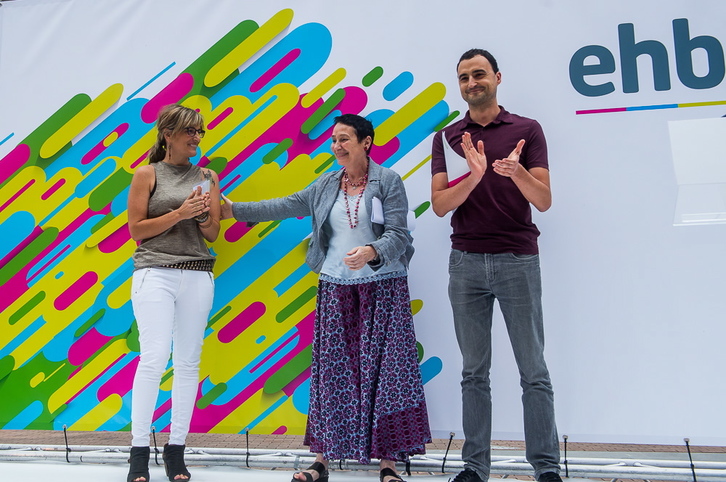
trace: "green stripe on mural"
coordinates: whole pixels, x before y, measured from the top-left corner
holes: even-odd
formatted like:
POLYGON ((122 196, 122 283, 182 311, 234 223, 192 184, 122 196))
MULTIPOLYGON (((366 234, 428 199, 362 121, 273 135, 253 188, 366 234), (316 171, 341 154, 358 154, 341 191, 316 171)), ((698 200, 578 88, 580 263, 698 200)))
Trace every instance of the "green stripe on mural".
POLYGON ((102 318, 105 313, 106 309, 101 309, 96 312, 74 333, 74 337, 78 338, 94 325, 100 318, 102 318))
POLYGON ((374 68, 363 77, 362 82, 363 86, 368 87, 381 78, 384 72, 383 68, 379 66, 374 68))
POLYGON ((264 393, 272 394, 281 390, 301 374, 311 365, 312 359, 312 346, 307 346, 304 350, 299 353, 270 377, 264 384, 263 389, 264 393))
POLYGON ((227 389, 227 385, 222 382, 215 386, 198 400, 196 405, 198 409, 204 409, 208 407, 214 400, 224 393, 227 389))
POLYGON ((42 301, 46 298, 46 294, 44 291, 40 291, 27 302, 20 308, 11 315, 8 320, 10 325, 14 325, 16 323, 21 319, 30 311, 42 301))
POLYGON ((0 286, 9 281, 12 277, 31 262, 38 255, 55 241, 59 233, 58 228, 49 228, 44 231, 19 253, 8 262, 5 266, 0 269, 0 286))
POLYGON ((269 152, 262 158, 262 163, 269 164, 277 159, 281 155, 290 147, 293 145, 293 139, 287 138, 282 141, 269 152))
POLYGON ((277 221, 270 222, 268 226, 267 226, 259 233, 258 238, 262 238, 280 224, 281 220, 277 220, 277 221))
POLYGON ((452 121, 459 116, 460 112, 461 111, 455 110, 450 114, 435 127, 434 126, 434 131, 438 131, 444 128, 445 127, 452 121))
POLYGON ((226 34, 183 71, 194 76, 195 82, 194 87, 187 97, 192 95, 201 94, 205 96, 210 97, 220 90, 239 75, 239 71, 232 72, 225 80, 212 87, 208 87, 204 86, 203 80, 208 71, 228 54, 237 47, 254 32, 260 27, 254 20, 244 20, 226 34))
POLYGON ((316 287, 310 287, 304 292, 289 304, 279 311, 276 316, 276 320, 278 323, 282 323, 296 311, 306 303, 315 297, 316 293, 316 287))
POLYGON ((414 210, 415 217, 417 218, 422 214, 429 208, 431 204, 429 201, 425 201, 417 207, 414 210))
POLYGON ((333 164, 335 157, 335 156, 331 154, 327 159, 326 161, 322 163, 319 167, 314 170, 315 174, 319 174, 333 164))
POLYGON ((106 215, 93 226, 90 231, 92 235, 93 234, 99 230, 111 221, 116 217, 114 214, 110 213, 106 215))
POLYGON ((208 328, 210 328, 225 315, 230 311, 233 310, 231 306, 227 305, 225 307, 212 317, 210 319, 207 325, 208 328))
POLYGON ((125 189, 129 186, 133 175, 123 169, 119 169, 106 179, 97 187, 93 190, 89 197, 89 208, 94 211, 100 211, 111 202, 125 189))
POLYGON ((330 114, 344 98, 346 94, 344 89, 337 89, 302 125, 300 131, 305 134, 309 134, 328 114, 330 114))

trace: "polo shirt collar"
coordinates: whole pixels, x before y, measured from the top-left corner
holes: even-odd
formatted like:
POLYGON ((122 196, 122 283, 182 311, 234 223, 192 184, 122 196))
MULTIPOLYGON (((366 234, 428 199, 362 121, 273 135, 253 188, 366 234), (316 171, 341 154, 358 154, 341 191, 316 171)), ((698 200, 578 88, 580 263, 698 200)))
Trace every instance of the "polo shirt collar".
MULTIPOLYGON (((505 110, 503 106, 499 105, 500 111, 496 118, 490 124, 498 124, 502 123, 511 124, 513 123, 512 114, 505 110)), ((463 119, 465 125, 475 125, 479 126, 481 125, 473 121, 470 116, 468 109, 463 119)))

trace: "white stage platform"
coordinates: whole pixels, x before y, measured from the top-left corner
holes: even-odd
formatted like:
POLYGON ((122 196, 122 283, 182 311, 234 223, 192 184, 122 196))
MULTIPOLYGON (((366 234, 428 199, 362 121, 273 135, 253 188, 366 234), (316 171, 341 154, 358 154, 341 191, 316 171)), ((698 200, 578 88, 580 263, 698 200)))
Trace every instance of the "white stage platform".
MULTIPOLYGON (((37 481, 70 482, 96 481, 111 482, 121 482, 126 480, 128 466, 120 464, 74 464, 40 461, 31 462, 0 462, 0 480, 11 482, 32 482, 37 481)), ((194 482, 245 482, 289 482, 294 472, 290 470, 271 470, 216 466, 205 466, 203 467, 189 467, 194 482)), ((373 471, 332 471, 330 477, 331 482, 352 482, 356 481, 371 482, 378 480, 378 473, 373 471)), ((403 477, 408 482, 447 482, 457 474, 442 474, 436 475, 416 474, 403 477)), ((161 482, 167 480, 163 467, 155 466, 150 468, 150 482, 161 482)), ((577 482, 591 481, 593 479, 571 478, 566 480, 577 482)))

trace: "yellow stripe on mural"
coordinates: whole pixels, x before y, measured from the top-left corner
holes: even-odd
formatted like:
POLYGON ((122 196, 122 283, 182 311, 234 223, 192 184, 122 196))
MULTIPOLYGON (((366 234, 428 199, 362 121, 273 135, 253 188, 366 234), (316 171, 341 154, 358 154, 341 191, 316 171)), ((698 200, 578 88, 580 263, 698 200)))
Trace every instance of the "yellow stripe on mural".
MULTIPOLYGON (((44 170, 37 166, 28 166, 19 171, 15 176, 8 180, 6 184, 0 189, 0 198, 5 202, 17 194, 22 191, 20 195, 16 197, 8 207, 0 212, 0 223, 5 222, 9 217, 17 212, 23 211, 32 205, 32 214, 37 224, 57 207, 52 202, 42 202, 41 197, 55 182, 46 181, 46 174, 44 170)), ((76 179, 70 179, 71 187, 76 179)))
POLYGON ((107 298, 108 307, 111 309, 117 309, 121 308, 124 304, 130 300, 131 293, 132 279, 130 276, 125 282, 119 285, 107 298))
POLYGON ((131 173, 140 165, 146 161, 146 152, 152 147, 156 140, 157 134, 157 130, 153 125, 149 131, 125 151, 121 159, 118 161, 117 166, 131 173), (139 160, 143 155, 144 159, 139 162, 139 160))
POLYGON ((444 99, 446 92, 445 86, 438 82, 431 85, 403 106, 386 120, 376 129, 375 145, 384 145, 390 141, 423 115, 435 105, 444 99))
POLYGON ((249 112, 245 113, 245 118, 249 116, 262 106, 266 107, 246 123, 243 128, 230 137, 213 155, 231 159, 246 148, 259 137, 264 135, 273 125, 286 115, 297 105, 300 93, 296 86, 286 83, 276 84, 271 88, 249 108, 249 112))
POLYGON ((402 180, 405 180, 404 181, 419 169, 431 160, 432 156, 430 155, 429 155, 412 169, 404 175, 402 176, 402 180))
POLYGON ((227 77, 288 27, 292 21, 293 15, 293 9, 284 9, 276 14, 230 52, 225 56, 216 64, 210 68, 204 79, 204 85, 208 87, 213 87, 224 81, 227 77))
POLYGON ((66 145, 70 142, 104 113, 120 100, 124 89, 122 84, 118 83, 112 85, 86 106, 57 131, 47 139, 41 147, 39 152, 40 156, 47 159, 55 155, 66 145))
POLYGON ((346 77, 346 70, 343 68, 339 68, 331 74, 302 98, 301 103, 302 107, 307 108, 313 105, 317 101, 319 100, 334 87, 346 77))
POLYGON ((92 408, 79 419, 69 427, 69 430, 76 431, 96 431, 109 420, 117 414, 121 410, 123 403, 122 398, 117 394, 112 394, 92 408))
MULTIPOLYGON (((115 232, 128 222, 128 217, 125 210, 123 213, 115 217, 110 221, 95 232, 89 236, 85 244, 90 248, 97 246, 102 241, 115 232)), ((134 250, 136 247, 134 244, 134 250)))
MULTIPOLYGON (((265 394, 261 389, 253 394, 239 406, 231 412, 214 427, 210 429, 208 433, 228 433, 229 427, 237 427, 237 430, 243 431, 261 413, 278 401, 285 394, 276 396, 265 394)), ((250 431, 254 433, 254 427, 250 431)))
POLYGON ((125 340, 119 339, 98 353, 98 356, 92 360, 49 397, 47 406, 49 411, 53 413, 66 403, 70 399, 76 395, 82 390, 95 378, 114 363, 119 357, 128 353, 128 348, 125 340))

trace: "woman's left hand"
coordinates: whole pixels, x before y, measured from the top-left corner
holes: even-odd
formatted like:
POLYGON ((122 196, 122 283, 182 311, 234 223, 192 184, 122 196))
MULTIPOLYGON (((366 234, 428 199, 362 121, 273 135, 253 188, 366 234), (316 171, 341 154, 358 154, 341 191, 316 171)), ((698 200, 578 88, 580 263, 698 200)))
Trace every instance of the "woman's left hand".
POLYGON ((343 258, 344 263, 352 270, 357 270, 361 269, 369 262, 373 260, 377 257, 377 253, 372 246, 357 246, 347 253, 347 257, 343 258))

